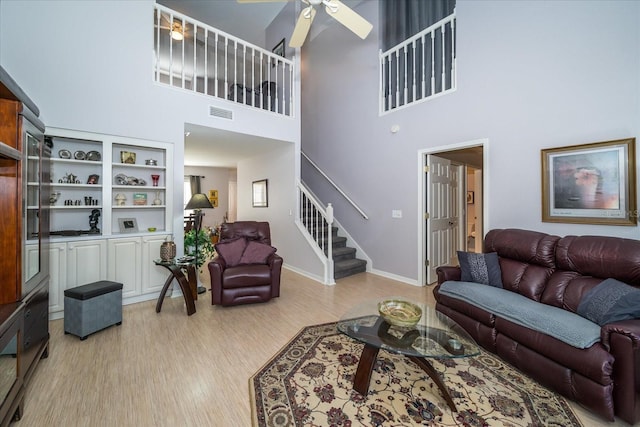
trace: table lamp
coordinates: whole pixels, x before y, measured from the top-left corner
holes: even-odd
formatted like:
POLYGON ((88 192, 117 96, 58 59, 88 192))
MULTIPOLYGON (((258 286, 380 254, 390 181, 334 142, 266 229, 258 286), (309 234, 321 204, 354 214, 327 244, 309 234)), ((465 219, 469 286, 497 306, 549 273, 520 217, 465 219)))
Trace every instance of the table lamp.
MULTIPOLYGON (((196 269, 198 269, 198 240, 201 229, 202 221, 201 222, 202 213, 202 209, 209 208, 213 209, 213 207, 205 194, 201 193, 195 193, 191 198, 185 207, 185 210, 194 210, 195 216, 194 220, 195 238, 195 259, 196 269)), ((197 289, 198 294, 206 293, 206 289, 202 286, 198 286, 197 289)))

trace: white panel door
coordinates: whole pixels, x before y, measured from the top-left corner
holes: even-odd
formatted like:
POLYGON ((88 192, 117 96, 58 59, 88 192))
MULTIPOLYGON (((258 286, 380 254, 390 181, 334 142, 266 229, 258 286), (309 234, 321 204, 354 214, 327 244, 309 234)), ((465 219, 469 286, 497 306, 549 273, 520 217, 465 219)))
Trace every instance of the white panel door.
POLYGON ((66 289, 107 279, 107 265, 106 240, 95 240, 93 241, 79 241, 67 243, 67 253, 68 261, 67 282, 63 288, 66 289))
POLYGON ((160 292, 166 280, 170 273, 165 267, 158 266, 153 263, 154 259, 158 259, 160 254, 160 248, 162 244, 168 236, 147 236, 142 238, 142 293, 160 292))
POLYGON ((108 280, 118 282, 123 284, 122 298, 125 298, 140 295, 141 291, 142 251, 140 237, 129 237, 131 238, 108 239, 108 280))
POLYGON ((456 263, 457 236, 460 230, 460 194, 458 186, 460 167, 452 164, 449 160, 432 155, 427 155, 428 172, 426 174, 427 203, 426 236, 426 251, 428 263, 426 267, 426 283, 430 284, 437 281, 436 268, 445 265, 452 265, 456 263))

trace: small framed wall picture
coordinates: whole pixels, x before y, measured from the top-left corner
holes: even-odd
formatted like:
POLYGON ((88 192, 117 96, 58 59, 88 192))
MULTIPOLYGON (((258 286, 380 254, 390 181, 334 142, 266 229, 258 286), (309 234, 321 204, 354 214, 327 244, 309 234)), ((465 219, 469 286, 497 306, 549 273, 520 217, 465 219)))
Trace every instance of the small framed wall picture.
POLYGON ((467 191, 467 196, 466 200, 467 204, 474 204, 475 202, 475 198, 474 191, 467 191))
MULTIPOLYGON (((285 38, 283 38, 272 50, 273 53, 282 57, 285 58, 285 38)), ((276 66, 278 61, 274 58, 272 62, 272 67, 276 66)))
POLYGON ((119 225, 119 229, 121 233, 133 233, 138 231, 137 219, 133 218, 119 218, 118 221, 119 225))
POLYGON ((252 186, 252 207, 268 207, 268 180, 266 179, 257 181, 253 181, 252 186))

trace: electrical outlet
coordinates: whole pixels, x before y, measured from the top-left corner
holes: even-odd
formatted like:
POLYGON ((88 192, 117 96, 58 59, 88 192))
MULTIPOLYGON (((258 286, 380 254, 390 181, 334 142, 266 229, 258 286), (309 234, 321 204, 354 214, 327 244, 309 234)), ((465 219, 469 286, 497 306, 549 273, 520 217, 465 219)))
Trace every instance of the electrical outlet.
POLYGON ((400 210, 392 210, 392 218, 402 218, 402 211, 400 210))

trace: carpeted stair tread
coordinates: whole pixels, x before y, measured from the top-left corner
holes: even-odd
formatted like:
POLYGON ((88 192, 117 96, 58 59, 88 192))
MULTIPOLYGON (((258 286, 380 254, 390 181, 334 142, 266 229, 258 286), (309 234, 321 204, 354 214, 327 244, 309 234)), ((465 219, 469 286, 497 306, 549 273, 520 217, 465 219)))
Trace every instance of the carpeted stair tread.
POLYGON ((354 258, 352 259, 334 262, 334 279, 342 278, 359 273, 366 272, 366 261, 361 259, 354 258))

